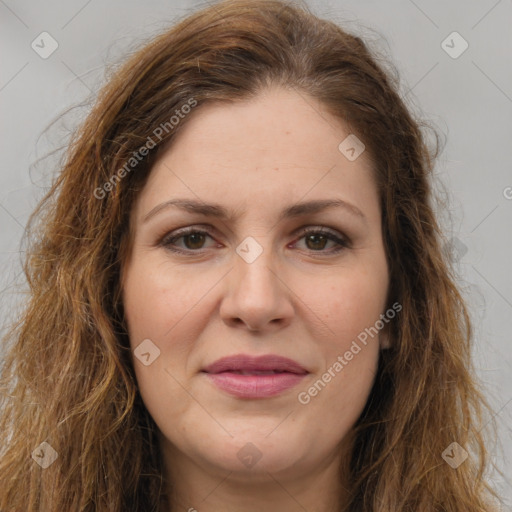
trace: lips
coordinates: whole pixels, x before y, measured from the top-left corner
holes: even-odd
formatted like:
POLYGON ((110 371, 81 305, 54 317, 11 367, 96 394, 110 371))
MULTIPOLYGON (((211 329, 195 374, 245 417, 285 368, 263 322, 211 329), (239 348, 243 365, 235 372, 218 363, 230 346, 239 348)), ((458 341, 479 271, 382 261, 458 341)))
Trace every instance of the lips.
POLYGON ((278 395, 298 384, 309 372, 294 360, 275 355, 268 355, 256 357, 241 354, 220 359, 208 366, 202 371, 217 388, 232 396, 247 399, 257 399, 267 398, 278 395))
POLYGON ((221 358, 203 369, 205 373, 216 374, 224 372, 231 372, 241 374, 270 374, 286 372, 296 374, 304 374, 309 373, 300 364, 291 359, 273 354, 255 357, 243 354, 221 358))

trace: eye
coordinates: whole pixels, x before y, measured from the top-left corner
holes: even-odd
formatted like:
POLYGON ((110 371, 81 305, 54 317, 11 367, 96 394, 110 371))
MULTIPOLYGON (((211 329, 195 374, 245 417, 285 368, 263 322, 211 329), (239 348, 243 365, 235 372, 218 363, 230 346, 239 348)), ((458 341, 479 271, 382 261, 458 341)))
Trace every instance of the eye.
POLYGON ((309 228, 302 230, 299 234, 301 239, 305 239, 305 244, 307 249, 313 252, 333 253, 337 253, 344 249, 349 247, 349 241, 342 236, 327 228, 322 227, 320 228, 309 228), (328 251, 324 250, 329 241, 334 243, 334 248, 328 251))
POLYGON ((198 252, 198 250, 203 248, 202 245, 206 238, 212 238, 208 232, 206 231, 195 228, 186 228, 173 233, 168 236, 164 237, 161 242, 161 245, 172 251, 181 253, 192 252, 198 252), (185 246, 177 247, 176 242, 182 238, 185 246))
MULTIPOLYGON (((337 253, 344 249, 349 247, 349 241, 343 236, 327 228, 322 227, 302 229, 298 234, 299 236, 298 240, 304 239, 307 250, 311 252, 330 254, 337 253), (334 246, 330 250, 324 250, 330 241, 334 246)), ((160 245, 173 252, 185 254, 200 253, 205 249, 204 244, 207 238, 213 239, 209 231, 192 227, 182 229, 164 236, 159 245, 160 245)))

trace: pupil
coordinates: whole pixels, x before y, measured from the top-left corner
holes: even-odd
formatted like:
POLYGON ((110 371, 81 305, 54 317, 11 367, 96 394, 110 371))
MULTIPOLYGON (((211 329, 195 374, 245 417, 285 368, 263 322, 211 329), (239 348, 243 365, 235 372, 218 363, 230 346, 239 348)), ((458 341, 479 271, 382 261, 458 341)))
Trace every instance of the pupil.
POLYGON ((318 241, 318 239, 322 239, 322 240, 324 243, 320 242, 321 247, 314 247, 317 249, 323 249, 325 246, 325 244, 326 239, 324 235, 312 234, 313 235, 309 235, 307 238, 308 241, 312 241, 314 245, 316 244, 315 240, 318 241))
POLYGON ((196 243, 200 243, 198 244, 201 245, 202 238, 205 236, 199 233, 195 233, 193 234, 187 235, 186 240, 190 241, 190 239, 193 239, 191 244, 190 243, 186 243, 186 246, 190 249, 196 248, 200 248, 201 247, 190 247, 190 245, 194 245, 196 243), (195 242, 194 241, 195 238, 195 242))

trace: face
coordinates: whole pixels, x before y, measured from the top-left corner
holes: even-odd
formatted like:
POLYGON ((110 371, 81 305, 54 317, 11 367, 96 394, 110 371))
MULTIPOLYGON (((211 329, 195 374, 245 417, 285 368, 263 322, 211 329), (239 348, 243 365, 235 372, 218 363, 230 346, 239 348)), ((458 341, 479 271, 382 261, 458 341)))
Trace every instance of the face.
POLYGON ((261 471, 283 476, 305 474, 316 468, 339 464, 340 449, 366 403, 376 371, 380 349, 387 343, 383 327, 389 278, 382 236, 378 193, 365 153, 351 162, 338 147, 349 134, 341 121, 331 116, 311 97, 275 88, 260 94, 255 100, 232 104, 209 104, 198 107, 171 146, 160 155, 132 211, 134 235, 131 253, 123 270, 123 298, 136 376, 143 401, 159 428, 162 447, 176 472, 193 466, 254 477, 261 471), (228 367, 211 367, 218 359, 239 355, 247 357, 228 361, 228 367), (217 208, 192 208, 191 202, 213 205, 217 208), (280 357, 292 360, 296 366, 287 366, 280 357))

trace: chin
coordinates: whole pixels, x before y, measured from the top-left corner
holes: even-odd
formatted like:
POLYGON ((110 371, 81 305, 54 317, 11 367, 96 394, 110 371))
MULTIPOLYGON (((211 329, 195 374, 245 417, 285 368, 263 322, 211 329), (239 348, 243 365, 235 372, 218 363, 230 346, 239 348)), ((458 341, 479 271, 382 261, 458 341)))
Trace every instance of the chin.
POLYGON ((300 452, 305 451, 304 443, 294 443, 286 442, 283 436, 267 436, 267 434, 259 434, 253 437, 245 435, 243 439, 235 437, 218 444, 213 457, 211 453, 203 455, 210 459, 213 464, 217 465, 219 469, 236 473, 241 478, 254 478, 260 476, 262 481, 268 480, 269 474, 289 473, 292 468, 294 472, 300 470, 300 463, 308 454, 300 452))

